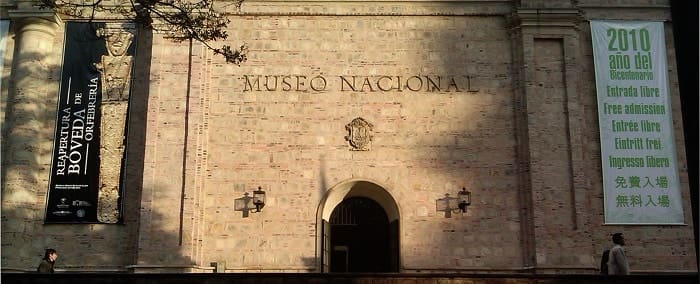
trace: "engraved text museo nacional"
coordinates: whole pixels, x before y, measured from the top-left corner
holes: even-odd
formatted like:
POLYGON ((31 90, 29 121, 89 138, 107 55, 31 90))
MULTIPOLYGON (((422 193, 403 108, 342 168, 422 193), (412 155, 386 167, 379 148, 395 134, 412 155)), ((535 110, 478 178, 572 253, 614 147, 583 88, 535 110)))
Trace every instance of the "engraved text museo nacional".
POLYGON ((300 75, 244 75, 241 79, 244 85, 243 92, 256 91, 283 91, 306 92, 320 92, 332 90, 355 92, 386 92, 390 91, 409 92, 478 92, 472 85, 472 76, 457 76, 420 75, 408 76, 393 76, 387 75, 365 76, 351 76, 347 75, 333 76, 316 75, 312 76, 300 75))

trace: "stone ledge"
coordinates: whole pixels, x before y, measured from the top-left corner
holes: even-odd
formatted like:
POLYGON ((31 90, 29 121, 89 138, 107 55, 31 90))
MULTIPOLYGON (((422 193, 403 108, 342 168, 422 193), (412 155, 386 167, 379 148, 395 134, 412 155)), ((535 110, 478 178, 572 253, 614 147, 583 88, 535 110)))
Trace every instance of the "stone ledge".
POLYGON ((2 273, 3 283, 53 283, 146 283, 276 283, 280 284, 291 283, 446 283, 470 283, 474 282, 488 284, 502 283, 515 284, 554 283, 607 283, 651 284, 655 283, 674 284, 697 283, 698 273, 693 273, 676 275, 672 274, 618 276, 592 275, 546 275, 524 274, 419 274, 345 273, 339 274, 301 273, 255 273, 241 274, 185 273, 181 274, 163 273, 136 274, 130 273, 85 273, 81 274, 71 273, 41 274, 33 273, 2 273))

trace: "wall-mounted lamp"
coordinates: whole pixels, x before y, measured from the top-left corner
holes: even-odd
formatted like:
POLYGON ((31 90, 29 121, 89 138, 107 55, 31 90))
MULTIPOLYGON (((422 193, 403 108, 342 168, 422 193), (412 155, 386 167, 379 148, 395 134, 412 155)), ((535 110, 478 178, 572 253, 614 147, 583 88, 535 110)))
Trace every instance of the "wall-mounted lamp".
POLYGON ((464 213, 467 211, 467 207, 471 205, 471 192, 468 191, 463 187, 461 191, 459 192, 458 193, 459 204, 458 205, 459 209, 464 213))
POLYGON ((263 207, 265 206, 265 191, 262 190, 261 187, 258 187, 258 190, 253 191, 253 203, 256 209, 256 212, 260 212, 263 207))
POLYGON ((471 203, 471 193, 464 188, 458 192, 458 198, 448 196, 450 195, 447 192, 444 197, 436 200, 436 212, 444 212, 446 218, 450 218, 453 211, 457 212, 460 211, 464 214, 467 210, 467 208, 471 203))
POLYGON ((242 211, 242 215, 244 218, 249 216, 249 212, 257 213, 261 211, 265 204, 265 192, 259 186, 258 189, 254 191, 252 197, 246 192, 243 197, 234 200, 234 211, 242 211))

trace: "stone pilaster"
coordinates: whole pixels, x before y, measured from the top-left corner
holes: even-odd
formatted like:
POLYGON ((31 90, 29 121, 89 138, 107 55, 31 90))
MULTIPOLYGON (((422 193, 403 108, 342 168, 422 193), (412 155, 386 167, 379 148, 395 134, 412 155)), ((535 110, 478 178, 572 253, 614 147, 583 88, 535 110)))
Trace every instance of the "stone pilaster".
POLYGON ((15 22, 14 32, 16 45, 13 60, 13 68, 3 129, 2 159, 2 210, 3 222, 2 233, 3 255, 2 259, 4 267, 10 257, 18 259, 11 263, 36 260, 32 256, 45 245, 30 242, 34 226, 42 221, 43 211, 36 208, 43 208, 48 183, 56 104, 56 82, 54 78, 58 71, 57 57, 55 52, 54 39, 59 26, 57 19, 53 13, 44 13, 40 11, 24 10, 9 11, 10 16, 15 22))
POLYGON ((588 235, 582 230, 585 226, 586 187, 583 136, 583 105, 579 97, 578 86, 580 79, 576 71, 579 62, 579 25, 582 19, 578 10, 564 7, 543 9, 535 8, 519 8, 513 16, 513 44, 519 48, 514 61, 518 76, 515 80, 515 100, 517 107, 516 118, 521 189, 521 218, 525 265, 540 271, 549 271, 591 266, 595 260, 589 257, 596 254, 592 251, 580 253, 589 250, 588 235), (570 252, 554 254, 546 248, 557 247, 570 252), (552 213, 562 219, 557 222, 548 221, 552 213), (563 121, 553 126, 550 121, 563 121), (546 149, 535 145, 550 145, 546 149))

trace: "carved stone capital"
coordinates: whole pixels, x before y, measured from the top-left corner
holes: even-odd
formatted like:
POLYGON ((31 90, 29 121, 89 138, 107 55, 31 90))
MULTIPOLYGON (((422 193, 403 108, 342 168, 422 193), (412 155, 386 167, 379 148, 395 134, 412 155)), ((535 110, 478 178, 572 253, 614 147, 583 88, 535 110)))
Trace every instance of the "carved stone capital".
POLYGON ((21 9, 16 10, 8 10, 8 16, 19 24, 18 32, 28 29, 40 31, 52 36, 57 32, 58 28, 62 23, 61 19, 53 11, 32 9, 27 10, 21 9))

